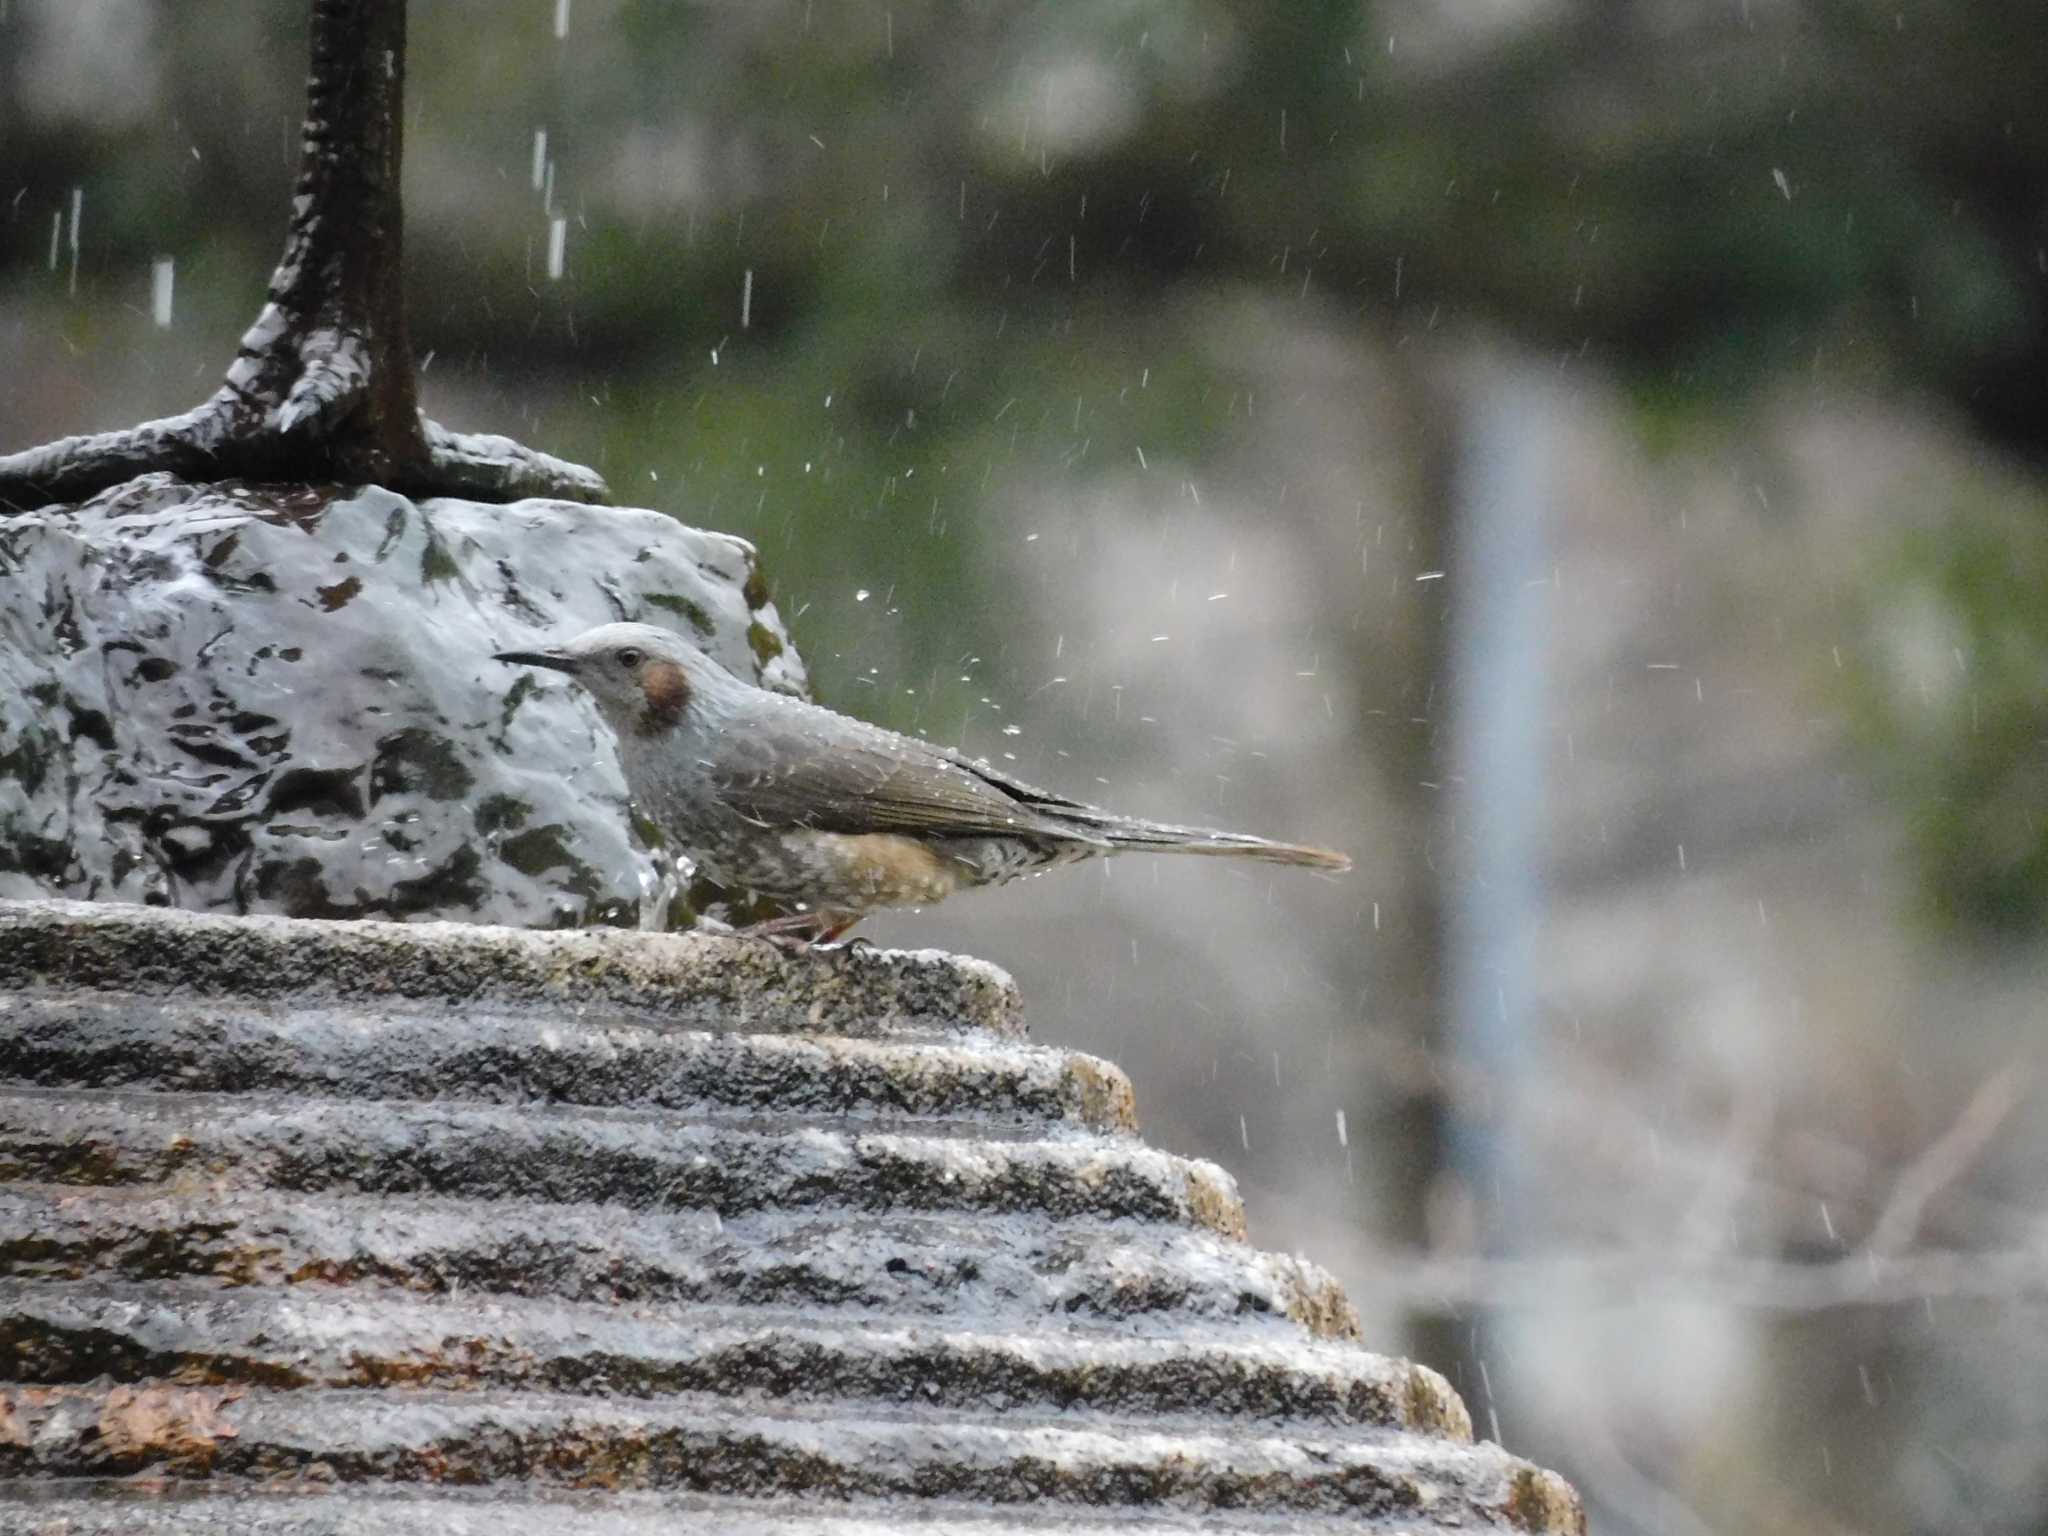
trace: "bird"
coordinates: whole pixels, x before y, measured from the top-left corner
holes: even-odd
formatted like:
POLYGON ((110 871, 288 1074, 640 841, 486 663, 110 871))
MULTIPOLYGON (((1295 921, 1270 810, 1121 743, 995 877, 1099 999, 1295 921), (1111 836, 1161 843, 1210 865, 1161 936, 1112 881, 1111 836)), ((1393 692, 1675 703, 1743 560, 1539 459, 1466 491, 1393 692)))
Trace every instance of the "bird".
POLYGON ((981 760, 743 680, 677 632, 643 623, 615 622, 595 627, 552 649, 496 652, 494 661, 561 672, 585 689, 617 738, 620 764, 634 804, 717 885, 769 900, 783 911, 741 932, 803 944, 829 944, 877 908, 930 906, 960 890, 997 884, 1079 860, 1133 851, 1239 857, 1336 873, 1351 868, 1344 853, 1235 833, 1127 817, 1029 785, 981 760))

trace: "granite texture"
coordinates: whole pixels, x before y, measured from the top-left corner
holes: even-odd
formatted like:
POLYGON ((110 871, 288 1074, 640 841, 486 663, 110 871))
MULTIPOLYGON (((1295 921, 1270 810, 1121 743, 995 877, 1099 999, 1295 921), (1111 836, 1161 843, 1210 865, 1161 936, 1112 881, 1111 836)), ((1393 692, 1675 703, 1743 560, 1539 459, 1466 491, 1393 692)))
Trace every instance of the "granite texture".
POLYGON ((627 617, 680 629, 726 665, 767 686, 801 691, 805 680, 744 540, 688 528, 658 512, 532 500, 503 505, 404 497, 379 488, 201 486, 151 474, 82 502, 0 518, 0 897, 72 897, 228 912, 340 918, 442 918, 536 926, 661 922, 676 887, 675 862, 637 839, 610 734, 567 682, 492 661, 493 652, 552 645, 596 624, 627 617))
POLYGON ((214 916, 129 906, 0 901, 0 1531, 102 1532, 645 1531, 814 1532, 1584 1530, 1579 1501, 1561 1480, 1474 1438, 1464 1404, 1436 1372, 1365 1350, 1342 1289, 1312 1262, 1253 1249, 1230 1174, 1139 1141, 1131 1086, 1110 1063, 1028 1042, 1013 985, 991 966, 934 953, 784 951, 758 939, 214 916))

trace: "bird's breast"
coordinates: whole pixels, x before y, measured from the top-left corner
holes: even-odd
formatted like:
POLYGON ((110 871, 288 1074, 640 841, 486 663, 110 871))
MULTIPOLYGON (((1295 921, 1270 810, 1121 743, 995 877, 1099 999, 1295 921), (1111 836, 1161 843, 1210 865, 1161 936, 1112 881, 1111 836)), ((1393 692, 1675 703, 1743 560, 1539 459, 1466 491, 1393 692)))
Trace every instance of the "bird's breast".
POLYGON ((841 905, 850 907, 930 905, 953 893, 969 870, 927 844, 911 837, 887 833, 851 834, 815 831, 783 832, 780 840, 789 857, 803 870, 815 893, 807 898, 814 906, 841 905))

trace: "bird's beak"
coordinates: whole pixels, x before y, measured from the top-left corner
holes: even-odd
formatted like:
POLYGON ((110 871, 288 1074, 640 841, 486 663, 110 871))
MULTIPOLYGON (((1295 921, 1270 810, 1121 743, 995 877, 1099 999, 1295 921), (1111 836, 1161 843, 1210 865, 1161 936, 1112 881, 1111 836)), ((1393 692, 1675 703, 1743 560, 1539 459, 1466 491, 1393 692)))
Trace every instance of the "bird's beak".
POLYGON ((551 669, 573 675, 580 670, 580 661, 560 651, 539 651, 535 652, 512 651, 495 654, 492 658, 501 662, 551 669))

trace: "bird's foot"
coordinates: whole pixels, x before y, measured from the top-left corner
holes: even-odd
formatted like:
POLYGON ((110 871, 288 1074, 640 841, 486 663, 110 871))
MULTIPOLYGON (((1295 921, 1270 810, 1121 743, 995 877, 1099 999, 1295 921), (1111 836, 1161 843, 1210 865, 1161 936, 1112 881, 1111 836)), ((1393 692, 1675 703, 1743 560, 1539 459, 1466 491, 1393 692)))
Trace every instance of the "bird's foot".
POLYGON ((864 935, 856 935, 850 938, 840 939, 821 939, 813 942, 811 948, 819 952, 841 955, 862 951, 875 951, 880 948, 864 935))

